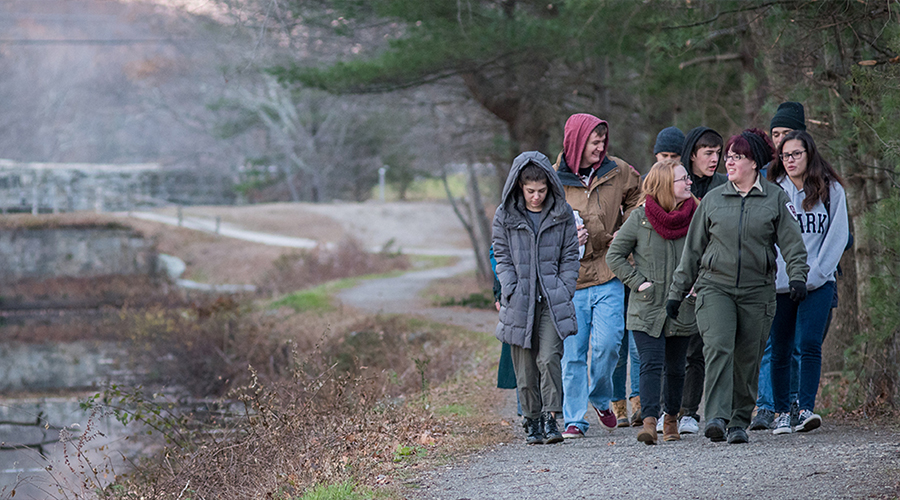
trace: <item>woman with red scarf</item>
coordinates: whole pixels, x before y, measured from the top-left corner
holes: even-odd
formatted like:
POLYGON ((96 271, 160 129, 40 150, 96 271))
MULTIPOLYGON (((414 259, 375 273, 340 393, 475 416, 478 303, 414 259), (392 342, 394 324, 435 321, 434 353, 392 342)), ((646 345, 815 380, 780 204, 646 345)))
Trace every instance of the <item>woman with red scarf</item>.
MULTIPOLYGON (((679 440, 677 415, 681 406, 685 369, 685 357, 691 335, 698 334, 693 307, 683 307, 677 319, 668 318, 665 309, 667 295, 673 274, 679 262, 691 219, 698 206, 698 201, 691 193, 691 179, 683 165, 671 159, 653 165, 642 184, 644 206, 633 211, 611 243, 606 258, 610 269, 631 289, 625 326, 632 331, 641 359, 640 378, 643 425, 637 436, 638 441, 656 445, 657 438, 656 427, 660 412, 661 379, 665 366, 665 419, 663 423, 663 441, 679 440), (633 256, 633 266, 628 260, 629 255, 633 256)), ((688 297, 687 301, 692 302, 694 297, 688 297)))

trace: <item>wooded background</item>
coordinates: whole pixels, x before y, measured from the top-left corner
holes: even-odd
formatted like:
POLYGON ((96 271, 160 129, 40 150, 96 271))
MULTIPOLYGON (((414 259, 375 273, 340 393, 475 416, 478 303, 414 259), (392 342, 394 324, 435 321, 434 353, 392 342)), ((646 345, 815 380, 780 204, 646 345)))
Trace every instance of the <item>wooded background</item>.
POLYGON ((564 0, 216 0, 202 3, 15 0, 0 5, 0 103, 0 156, 25 161, 144 162, 217 171, 231 178, 249 201, 367 199, 383 165, 401 195, 416 177, 465 173, 469 186, 465 199, 452 199, 471 236, 483 276, 490 235, 488 221, 511 159, 522 150, 539 150, 555 159, 567 115, 587 111, 610 122, 610 152, 645 172, 652 163, 652 147, 657 131, 672 124, 686 130, 704 124, 728 136, 750 126, 766 129, 778 103, 791 99, 805 104, 808 127, 825 155, 845 178, 855 244, 843 257, 839 308, 826 347, 826 362, 847 406, 892 404, 898 392, 900 307, 900 211, 896 178, 900 141, 900 0, 564 0))

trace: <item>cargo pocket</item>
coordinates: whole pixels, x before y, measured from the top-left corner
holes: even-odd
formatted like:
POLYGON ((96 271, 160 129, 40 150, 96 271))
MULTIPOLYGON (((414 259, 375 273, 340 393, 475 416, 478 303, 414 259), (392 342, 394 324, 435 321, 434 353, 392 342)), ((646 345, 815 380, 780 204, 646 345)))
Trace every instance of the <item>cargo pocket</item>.
MULTIPOLYGON (((709 317, 710 312, 704 309, 704 295, 698 295, 695 300, 695 315, 698 328, 701 333, 709 331, 710 324, 709 317)), ((686 304, 682 304, 683 307, 686 304)))

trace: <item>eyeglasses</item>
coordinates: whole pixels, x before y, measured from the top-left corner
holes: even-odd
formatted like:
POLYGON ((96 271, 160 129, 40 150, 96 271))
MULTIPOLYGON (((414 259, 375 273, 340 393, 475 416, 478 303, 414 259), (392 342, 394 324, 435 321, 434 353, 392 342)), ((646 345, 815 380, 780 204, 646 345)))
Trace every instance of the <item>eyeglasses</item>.
POLYGON ((781 159, 785 162, 791 159, 798 161, 806 151, 804 150, 799 150, 791 153, 784 153, 780 155, 781 159))
POLYGON ((742 160, 746 158, 746 156, 741 154, 736 154, 734 155, 725 155, 725 158, 724 156, 726 162, 732 161, 736 162, 742 160))
POLYGON ((688 175, 684 176, 685 177, 675 179, 674 182, 684 182, 688 183, 692 182, 689 176, 688 175))

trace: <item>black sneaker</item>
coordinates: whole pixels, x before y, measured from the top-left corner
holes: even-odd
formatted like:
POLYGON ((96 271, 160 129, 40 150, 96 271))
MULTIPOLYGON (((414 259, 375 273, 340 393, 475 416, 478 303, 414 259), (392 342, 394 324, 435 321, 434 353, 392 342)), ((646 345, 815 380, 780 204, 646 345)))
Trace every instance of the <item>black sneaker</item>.
POLYGON ((822 420, 820 416, 809 410, 802 410, 799 415, 799 424, 793 427, 794 432, 807 432, 815 429, 821 426, 822 420))
POLYGON ((525 428, 526 436, 526 444, 543 444, 544 440, 543 432, 541 422, 541 418, 535 418, 533 419, 525 417, 523 421, 523 427, 525 428))
POLYGON ((549 444, 562 442, 564 439, 561 433, 558 429, 557 421, 552 412, 545 412, 541 415, 541 419, 543 428, 543 444, 549 444))
POLYGON ((773 428, 775 413, 771 410, 760 408, 752 420, 748 428, 749 431, 760 430, 767 430, 773 428))
POLYGON ((799 401, 795 401, 791 403, 790 410, 790 423, 791 427, 796 427, 801 424, 800 414, 799 401))
POLYGON ((715 418, 707 422, 705 429, 705 436, 714 442, 720 442, 725 440, 725 434, 726 432, 724 419, 720 418, 715 418))
POLYGON ((736 444, 747 443, 749 440, 748 436, 746 432, 743 428, 737 427, 732 427, 727 429, 727 442, 730 444, 736 444))

